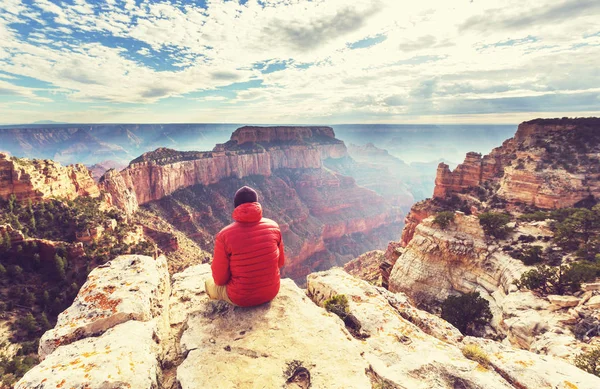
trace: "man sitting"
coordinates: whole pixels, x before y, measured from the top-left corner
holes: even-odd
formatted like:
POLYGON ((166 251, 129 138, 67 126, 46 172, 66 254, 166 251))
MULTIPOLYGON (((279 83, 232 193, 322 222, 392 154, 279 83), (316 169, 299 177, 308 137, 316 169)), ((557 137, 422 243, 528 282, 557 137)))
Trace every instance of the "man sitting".
POLYGON ((212 279, 207 280, 205 284, 206 291, 211 299, 223 300, 237 306, 245 307, 259 305, 272 300, 278 293, 280 286, 280 270, 285 261, 283 240, 278 224, 272 220, 262 217, 262 208, 258 200, 257 193, 249 187, 244 186, 235 193, 234 202, 235 208, 232 215, 234 222, 222 229, 216 236, 212 267, 212 279))

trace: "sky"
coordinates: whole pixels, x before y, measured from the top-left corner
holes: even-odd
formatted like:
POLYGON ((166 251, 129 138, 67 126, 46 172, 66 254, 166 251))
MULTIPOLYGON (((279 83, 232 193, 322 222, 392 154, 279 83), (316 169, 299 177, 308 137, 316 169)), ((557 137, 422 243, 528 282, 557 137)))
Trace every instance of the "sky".
POLYGON ((0 0, 0 124, 30 123, 43 120, 77 123, 227 122, 232 123, 515 123, 539 117, 600 116, 600 0, 351 0, 195 0, 0 0))

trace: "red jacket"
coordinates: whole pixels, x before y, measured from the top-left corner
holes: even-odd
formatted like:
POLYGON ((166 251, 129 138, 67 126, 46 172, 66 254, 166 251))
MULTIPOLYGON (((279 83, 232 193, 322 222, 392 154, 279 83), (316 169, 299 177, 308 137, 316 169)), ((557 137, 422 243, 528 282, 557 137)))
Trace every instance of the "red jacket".
POLYGON ((283 240, 278 224, 272 220, 262 217, 262 208, 258 202, 240 204, 233 212, 232 216, 235 221, 221 230, 216 236, 213 260, 211 267, 214 281, 218 285, 227 285, 227 295, 233 303, 240 306, 254 306, 270 301, 277 295, 280 285, 280 275, 279 268, 283 267, 285 261, 283 240))

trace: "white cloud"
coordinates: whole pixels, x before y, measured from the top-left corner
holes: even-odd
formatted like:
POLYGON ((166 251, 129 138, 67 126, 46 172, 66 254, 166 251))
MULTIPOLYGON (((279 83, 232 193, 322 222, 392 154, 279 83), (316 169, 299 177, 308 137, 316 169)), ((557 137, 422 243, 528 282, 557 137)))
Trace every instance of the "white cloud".
MULTIPOLYGON (((600 83, 595 58, 600 58, 600 7, 593 0, 523 0, 460 2, 421 0, 417 2, 400 2, 396 0, 323 0, 249 1, 242 5, 235 1, 211 0, 205 10, 196 5, 172 1, 143 2, 136 6, 135 0, 95 2, 80 0, 59 6, 48 0, 36 0, 29 9, 17 0, 5 0, 0 7, 9 11, 0 17, 0 70, 39 79, 52 84, 70 99, 83 102, 156 103, 162 99, 254 80, 263 80, 260 88, 238 91, 234 99, 212 96, 196 99, 211 102, 211 115, 219 112, 239 121, 268 112, 272 120, 290 121, 328 118, 364 112, 365 116, 384 120, 435 114, 449 107, 453 99, 462 101, 497 99, 545 98, 550 93, 577 95, 597 93, 600 83), (61 41, 53 34, 30 33, 30 42, 23 41, 10 26, 18 18, 31 18, 36 11, 60 24, 52 30, 75 37, 75 32, 93 32, 131 42, 109 47, 93 41, 61 41), (374 36, 385 36, 385 40, 373 46, 352 50, 347 45, 374 36), (289 65, 273 73, 263 74, 253 66, 258 63, 278 64, 284 61, 289 65), (151 64, 156 57, 169 64, 166 68, 153 68, 151 64), (133 51, 150 61, 140 62, 130 58, 133 51), (220 110, 212 107, 222 101, 220 110)), ((468 111, 468 104, 459 109, 468 111)))

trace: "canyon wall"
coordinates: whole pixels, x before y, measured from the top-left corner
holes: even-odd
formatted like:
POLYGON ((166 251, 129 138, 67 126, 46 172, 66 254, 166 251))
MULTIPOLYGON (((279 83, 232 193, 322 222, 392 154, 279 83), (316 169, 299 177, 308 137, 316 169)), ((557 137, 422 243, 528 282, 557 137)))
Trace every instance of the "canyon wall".
POLYGON ((126 189, 134 193, 138 204, 143 204, 163 198, 179 189, 199 184, 210 185, 228 177, 242 178, 253 175, 271 176, 275 169, 320 169, 325 158, 339 158, 346 155, 346 148, 344 143, 334 138, 332 128, 325 128, 243 127, 235 131, 230 141, 223 145, 217 145, 212 152, 182 153, 167 149, 160 149, 144 154, 120 172, 120 178, 113 174, 103 177, 99 184, 115 198, 123 198, 122 190, 126 189), (264 143, 252 143, 258 147, 239 149, 243 145, 252 142, 252 138, 264 143), (279 144, 290 140, 302 141, 306 144, 279 144))
POLYGON ((88 169, 81 164, 71 165, 65 167, 58 163, 50 160, 22 159, 12 157, 5 153, 0 153, 0 198, 8 199, 13 193, 20 202, 29 200, 36 201, 52 197, 59 198, 73 199, 79 196, 90 196, 95 197, 99 196, 100 192, 88 169))
POLYGON ((233 209, 232 196, 240 186, 249 185, 258 192, 265 216, 277 221, 281 227, 286 247, 287 264, 283 271, 285 275, 303 283, 307 274, 343 264, 366 251, 386 246, 389 241, 397 239, 402 227, 403 213, 400 207, 371 190, 358 186, 353 178, 323 168, 325 161, 349 159, 344 143, 336 138, 331 127, 242 127, 235 131, 228 142, 218 145, 210 152, 183 152, 162 148, 142 155, 120 172, 108 171, 98 184, 109 193, 112 203, 131 214, 141 205, 151 209, 206 250, 211 252, 215 234, 230 222, 233 209))

